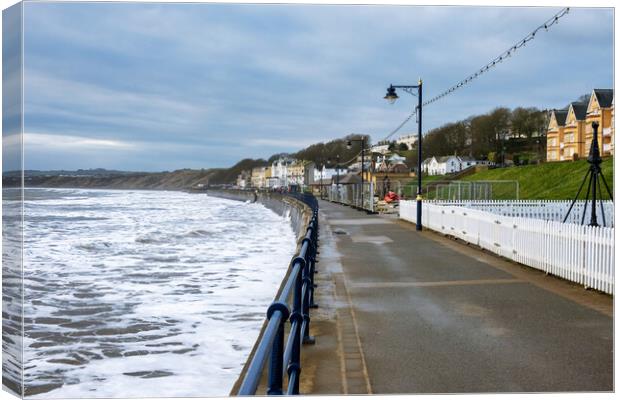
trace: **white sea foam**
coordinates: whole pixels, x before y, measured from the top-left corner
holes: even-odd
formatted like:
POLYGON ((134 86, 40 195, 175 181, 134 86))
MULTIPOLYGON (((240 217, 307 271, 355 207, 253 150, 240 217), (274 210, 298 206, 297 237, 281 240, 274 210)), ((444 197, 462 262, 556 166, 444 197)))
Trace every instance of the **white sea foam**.
POLYGON ((120 191, 57 189, 28 189, 26 193, 25 216, 25 375, 26 385, 37 397, 93 397, 220 396, 227 395, 254 344, 266 311, 282 279, 295 246, 294 235, 287 218, 279 216, 260 205, 213 198, 203 194, 157 191, 120 191))

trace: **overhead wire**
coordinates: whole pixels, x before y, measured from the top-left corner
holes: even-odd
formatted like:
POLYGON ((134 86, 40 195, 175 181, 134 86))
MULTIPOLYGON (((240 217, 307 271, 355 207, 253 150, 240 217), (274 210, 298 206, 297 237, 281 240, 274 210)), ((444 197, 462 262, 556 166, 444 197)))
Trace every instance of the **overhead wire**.
MULTIPOLYGON (((439 94, 422 103, 423 107, 431 104, 453 93, 457 90, 470 83, 474 80, 511 56, 519 49, 523 47, 530 41, 534 39, 539 31, 543 29, 546 31, 552 26, 558 23, 559 19, 563 17, 569 13, 570 8, 566 7, 547 20, 542 24, 532 31, 519 41, 472 74, 439 94)), ((417 115, 418 107, 416 106, 414 110, 406 117, 404 121, 400 124, 385 137, 383 141, 387 140, 399 131, 415 115, 417 115)))

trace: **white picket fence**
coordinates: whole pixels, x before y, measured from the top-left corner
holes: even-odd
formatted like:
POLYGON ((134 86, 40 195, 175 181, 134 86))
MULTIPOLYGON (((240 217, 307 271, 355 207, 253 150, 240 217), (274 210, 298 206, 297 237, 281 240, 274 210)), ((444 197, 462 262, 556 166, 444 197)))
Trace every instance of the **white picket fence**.
MULTIPOLYGON (((606 293, 613 294, 614 284, 614 228, 604 227, 593 227, 569 223, 528 218, 504 216, 465 207, 435 204, 424 202, 422 210, 422 222, 425 227, 447 235, 453 236, 520 263, 606 293)), ((416 220, 416 208, 415 201, 400 201, 400 218, 412 222, 416 220)))
MULTIPOLYGON (((564 200, 484 200, 472 201, 467 200, 463 201, 430 201, 434 204, 446 206, 446 205, 459 206, 493 213, 505 216, 539 219, 555 221, 563 221, 569 209, 572 202, 564 200)), ((597 202, 596 208, 597 220, 598 224, 602 226, 612 227, 614 218, 614 205, 612 201, 605 201, 601 202, 597 202)), ((591 202, 586 203, 582 200, 575 203, 566 222, 571 223, 580 224, 583 216, 584 207, 586 207, 584 223, 589 224, 591 216, 591 202)))

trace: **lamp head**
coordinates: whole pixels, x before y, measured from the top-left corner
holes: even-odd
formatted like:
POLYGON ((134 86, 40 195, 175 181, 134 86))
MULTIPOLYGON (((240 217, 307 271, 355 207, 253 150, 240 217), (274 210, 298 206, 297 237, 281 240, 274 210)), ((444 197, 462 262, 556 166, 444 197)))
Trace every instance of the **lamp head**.
POLYGON ((396 90, 391 84, 390 86, 387 90, 386 96, 383 98, 386 99, 390 104, 394 104, 394 102, 398 99, 398 95, 396 94, 396 90))

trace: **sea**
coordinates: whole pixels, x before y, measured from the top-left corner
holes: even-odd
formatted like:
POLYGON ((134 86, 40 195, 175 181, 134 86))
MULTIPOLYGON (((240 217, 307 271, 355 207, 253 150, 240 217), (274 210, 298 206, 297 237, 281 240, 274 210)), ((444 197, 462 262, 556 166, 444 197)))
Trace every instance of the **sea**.
POLYGON ((295 238, 288 215, 281 216, 258 204, 221 199, 204 194, 163 191, 57 189, 26 189, 24 208, 24 372, 25 386, 32 397, 164 397, 227 396, 237 379, 257 338, 268 306, 275 296, 295 249, 295 238))

